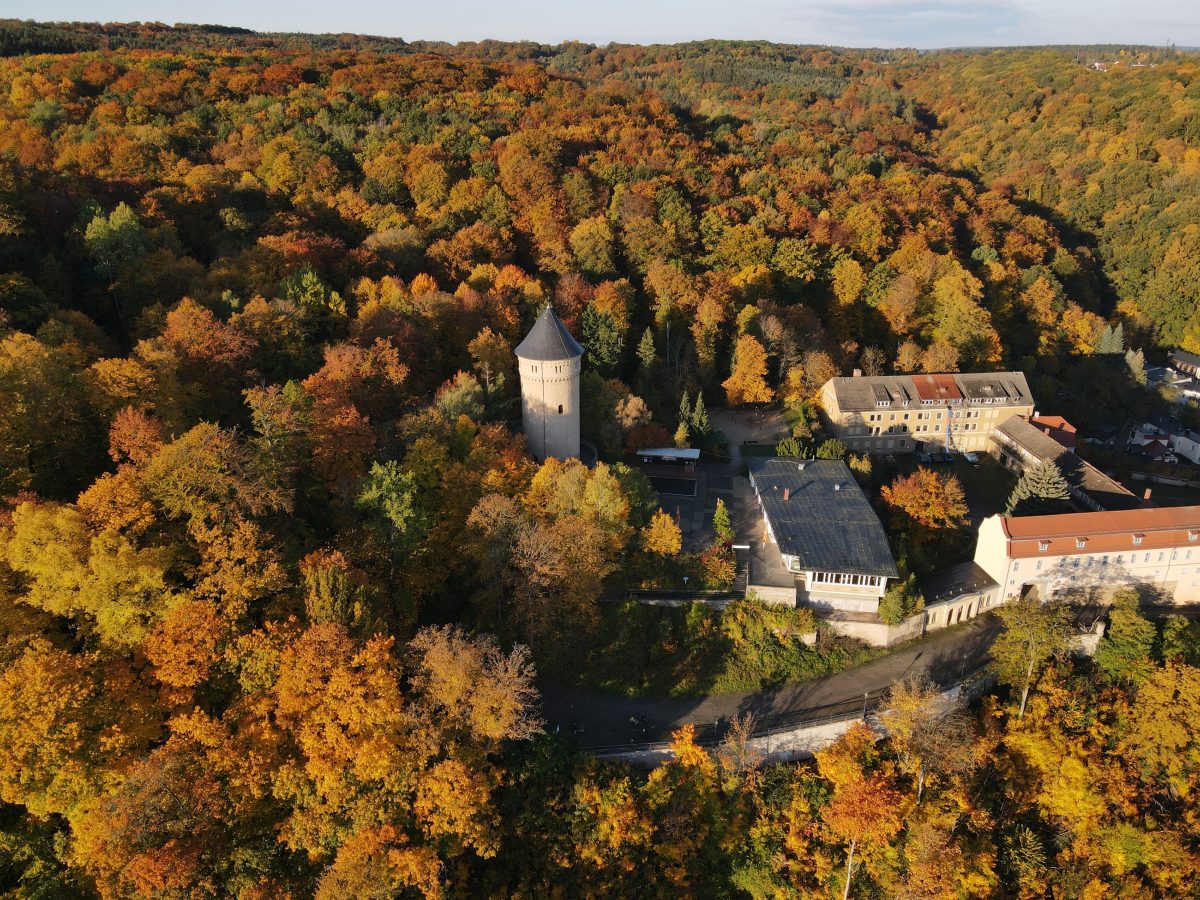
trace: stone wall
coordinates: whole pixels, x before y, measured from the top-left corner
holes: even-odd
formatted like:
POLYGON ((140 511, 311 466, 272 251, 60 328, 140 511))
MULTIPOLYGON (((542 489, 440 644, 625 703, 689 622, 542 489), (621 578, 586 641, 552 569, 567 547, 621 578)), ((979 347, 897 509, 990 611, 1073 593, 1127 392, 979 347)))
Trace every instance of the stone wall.
POLYGON ((749 584, 747 590, 747 597, 751 596, 766 604, 796 607, 797 593, 794 586, 789 587, 749 584))

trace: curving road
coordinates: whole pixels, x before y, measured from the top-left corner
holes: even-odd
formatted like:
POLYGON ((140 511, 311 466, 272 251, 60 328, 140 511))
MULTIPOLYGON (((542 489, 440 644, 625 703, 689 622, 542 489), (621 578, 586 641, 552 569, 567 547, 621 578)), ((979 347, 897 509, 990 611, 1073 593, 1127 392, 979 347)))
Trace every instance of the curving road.
POLYGON ((891 684, 911 672, 926 672, 939 686, 953 683, 987 663, 990 646, 1003 629, 999 619, 988 613, 963 625, 939 631, 901 647, 887 655, 847 671, 821 679, 753 692, 690 698, 626 698, 542 684, 542 711, 548 730, 573 739, 585 751, 669 740, 671 732, 687 722, 697 725, 703 739, 717 737, 730 718, 749 711, 760 725, 778 723, 798 724, 862 710, 865 701, 874 705, 891 684))

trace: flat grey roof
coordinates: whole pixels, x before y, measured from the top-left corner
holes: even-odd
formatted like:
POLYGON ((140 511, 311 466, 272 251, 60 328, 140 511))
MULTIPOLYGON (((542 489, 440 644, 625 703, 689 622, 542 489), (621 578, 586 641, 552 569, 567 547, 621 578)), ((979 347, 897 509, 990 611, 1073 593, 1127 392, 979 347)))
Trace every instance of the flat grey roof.
POLYGON ((668 459, 681 459, 694 461, 699 460, 700 452, 698 448, 683 449, 675 448, 646 448, 636 450, 638 456, 668 459))
POLYGON ((981 592, 992 589, 998 586, 994 579, 974 561, 968 561, 920 581, 917 586, 927 605, 956 598, 965 594, 981 592))
POLYGON ((762 508, 782 554, 797 557, 804 569, 896 578, 898 574, 882 524, 845 463, 839 460, 806 460, 752 457, 748 462, 751 478, 756 487, 762 508))

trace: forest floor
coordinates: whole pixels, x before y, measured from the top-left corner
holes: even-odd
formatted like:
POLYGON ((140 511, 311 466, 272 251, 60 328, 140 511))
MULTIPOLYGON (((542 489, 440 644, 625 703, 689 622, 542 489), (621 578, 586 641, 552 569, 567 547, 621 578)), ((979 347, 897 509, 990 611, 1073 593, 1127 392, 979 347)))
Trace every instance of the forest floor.
POLYGON ((936 683, 947 686, 988 662, 990 647, 1003 629, 998 618, 989 613, 961 626, 942 630, 899 647, 887 655, 838 674, 802 683, 786 684, 754 692, 732 693, 693 698, 626 698, 548 685, 542 685, 542 713, 549 731, 574 738, 582 749, 669 740, 672 731, 689 722, 701 729, 730 721, 734 716, 749 713, 759 721, 785 719, 796 723, 854 711, 863 704, 864 693, 875 696, 909 673, 926 672, 936 683))

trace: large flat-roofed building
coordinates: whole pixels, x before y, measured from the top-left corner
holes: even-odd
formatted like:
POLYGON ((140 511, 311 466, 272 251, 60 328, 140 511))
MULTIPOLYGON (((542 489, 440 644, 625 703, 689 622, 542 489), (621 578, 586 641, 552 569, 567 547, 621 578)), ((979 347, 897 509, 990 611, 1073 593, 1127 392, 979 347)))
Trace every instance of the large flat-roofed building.
POLYGON ((999 584, 998 602, 1009 602, 1033 587, 1041 598, 1102 599, 1117 588, 1130 585, 1152 589, 1168 602, 1200 603, 1200 506, 1189 506, 1018 517, 991 516, 980 525, 974 562, 999 584))
POLYGON ((825 426, 854 453, 914 452, 921 445, 958 451, 986 452, 993 431, 1014 414, 1031 415, 1034 410, 1033 399, 1024 374, 1019 372, 835 377, 822 387, 820 398, 825 426))
POLYGON ((1007 468, 1019 476, 1029 467, 1044 461, 1053 461, 1062 473, 1070 489, 1073 501, 1078 509, 1094 511, 1134 509, 1142 505, 1142 501, 1121 484, 1094 467, 1022 416, 1012 416, 998 427, 993 435, 989 451, 1007 468))
POLYGON ((750 478, 763 515, 766 538, 777 547, 787 571, 794 577, 795 602, 823 609, 875 614, 890 580, 899 577, 882 524, 845 463, 839 460, 799 460, 792 458, 751 458, 748 463, 750 478))

